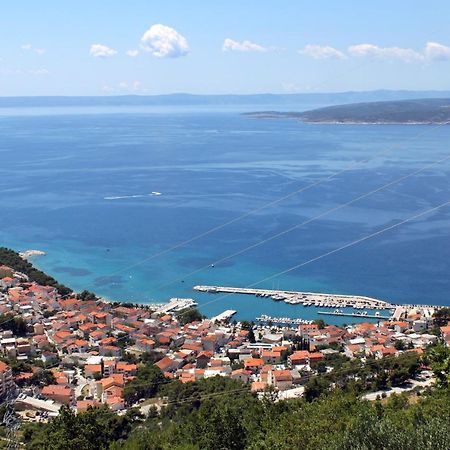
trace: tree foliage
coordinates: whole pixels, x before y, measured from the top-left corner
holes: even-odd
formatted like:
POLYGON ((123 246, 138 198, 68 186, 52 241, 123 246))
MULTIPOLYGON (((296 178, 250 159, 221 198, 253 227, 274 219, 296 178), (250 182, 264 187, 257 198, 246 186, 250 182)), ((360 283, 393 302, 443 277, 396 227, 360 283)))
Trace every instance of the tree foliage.
POLYGON ((187 309, 183 310, 176 315, 177 319, 181 325, 185 325, 185 324, 197 321, 201 321, 204 317, 197 308, 192 307, 187 309))
POLYGON ((109 448, 111 443, 120 441, 126 439, 131 429, 131 419, 127 416, 119 416, 105 408, 90 408, 85 412, 77 414, 67 407, 63 407, 58 417, 47 424, 39 427, 32 427, 24 431, 24 438, 27 440, 25 448, 33 450, 105 450, 109 448))
POLYGON ((27 333, 27 325, 23 318, 19 316, 15 317, 14 315, 10 314, 0 314, 0 330, 8 330, 12 331, 13 335, 21 337, 25 336, 27 333))
POLYGON ((441 307, 443 308, 436 309, 433 316, 434 322, 435 325, 439 327, 444 326, 446 326, 450 321, 450 307, 441 307))
POLYGON ((24 259, 16 252, 10 249, 4 247, 0 247, 0 265, 5 265, 12 268, 15 271, 23 273, 28 276, 30 280, 42 285, 54 286, 61 295, 66 295, 72 292, 71 289, 59 283, 52 277, 37 269, 29 262, 24 259))
POLYGON ((154 397, 159 390, 161 385, 165 383, 165 378, 159 368, 151 364, 146 364, 139 367, 135 378, 126 384, 124 388, 124 393, 123 393, 125 400, 128 404, 132 404, 142 398, 147 398, 154 397))

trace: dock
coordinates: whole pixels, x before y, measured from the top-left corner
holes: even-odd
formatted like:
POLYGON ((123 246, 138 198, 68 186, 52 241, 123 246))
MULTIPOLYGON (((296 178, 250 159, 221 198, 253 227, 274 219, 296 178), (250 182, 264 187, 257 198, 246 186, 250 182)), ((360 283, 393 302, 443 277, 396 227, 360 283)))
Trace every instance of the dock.
POLYGON ((357 309, 378 309, 382 310, 395 308, 392 304, 386 301, 364 296, 321 293, 294 291, 249 288, 214 286, 197 285, 193 287, 194 290, 200 292, 214 293, 237 294, 250 295, 269 298, 276 301, 283 301, 288 304, 297 305, 321 307, 340 308, 350 307, 357 309))
POLYGON ((225 321, 229 320, 232 316, 236 314, 237 311, 233 310, 227 310, 212 318, 211 319, 212 322, 218 322, 225 321))
POLYGON ((389 320, 392 318, 389 316, 382 316, 379 314, 369 314, 366 312, 355 313, 339 311, 319 311, 316 313, 324 315, 343 316, 351 317, 366 318, 385 320, 389 320))
POLYGON ((260 317, 256 317, 255 321, 265 323, 270 322, 274 324, 300 325, 307 324, 312 324, 313 322, 312 320, 308 320, 299 318, 277 317, 274 317, 266 315, 261 315, 260 317))

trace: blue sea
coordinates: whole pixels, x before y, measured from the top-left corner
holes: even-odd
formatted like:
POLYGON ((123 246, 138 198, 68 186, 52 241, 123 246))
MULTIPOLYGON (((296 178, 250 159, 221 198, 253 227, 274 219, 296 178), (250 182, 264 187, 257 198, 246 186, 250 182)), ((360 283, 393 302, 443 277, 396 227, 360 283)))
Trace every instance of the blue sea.
MULTIPOLYGON (((238 310, 237 319, 252 319, 261 314, 309 318, 317 318, 317 310, 249 296, 227 296, 195 293, 191 288, 198 284, 258 287, 368 295, 395 302, 450 304, 450 206, 278 276, 273 275, 313 259, 450 199, 449 160, 340 210, 325 215, 278 238, 264 242, 268 238, 449 155, 450 126, 414 125, 337 125, 303 124, 294 120, 255 119, 242 115, 242 107, 225 109, 193 107, 27 108, 0 109, 0 244, 17 250, 38 249, 48 253, 33 263, 76 291, 86 288, 110 299, 145 303, 165 301, 172 297, 191 297, 197 300, 203 313, 210 316, 231 308, 238 310), (264 206, 335 173, 334 177, 272 205, 264 206), (214 263, 251 245, 250 250, 220 263, 214 263)), ((326 317, 328 322, 350 322, 349 318, 326 317)))

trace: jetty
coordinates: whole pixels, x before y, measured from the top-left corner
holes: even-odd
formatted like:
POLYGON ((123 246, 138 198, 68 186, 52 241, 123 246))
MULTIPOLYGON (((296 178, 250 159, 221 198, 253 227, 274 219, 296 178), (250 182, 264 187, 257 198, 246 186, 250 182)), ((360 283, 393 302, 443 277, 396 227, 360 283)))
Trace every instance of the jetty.
POLYGON ((248 288, 232 287, 214 286, 198 285, 193 287, 194 290, 200 292, 234 294, 253 295, 253 296, 270 298, 275 301, 283 301, 288 304, 297 305, 321 307, 338 308, 350 307, 356 309, 378 309, 382 310, 395 308, 392 304, 386 301, 364 296, 336 294, 320 293, 295 291, 277 290, 248 288))
POLYGON ((187 298, 172 298, 168 303, 164 304, 155 311, 158 313, 164 314, 169 313, 176 313, 186 309, 191 308, 197 306, 197 303, 193 299, 187 298))
POLYGON ((212 322, 219 322, 229 320, 232 316, 236 314, 237 311, 235 310, 227 310, 212 318, 211 319, 212 322))

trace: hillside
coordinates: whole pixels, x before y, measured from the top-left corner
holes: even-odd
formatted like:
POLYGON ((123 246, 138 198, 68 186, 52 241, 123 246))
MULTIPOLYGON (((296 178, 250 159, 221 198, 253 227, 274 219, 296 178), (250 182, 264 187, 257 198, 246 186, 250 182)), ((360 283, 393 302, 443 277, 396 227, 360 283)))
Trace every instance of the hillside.
POLYGON ((411 124, 415 123, 426 124, 432 124, 450 123, 450 98, 433 99, 429 98, 427 99, 356 103, 326 107, 302 112, 276 112, 272 111, 251 113, 249 115, 253 117, 262 118, 295 118, 307 123, 358 123, 381 124, 411 124))

